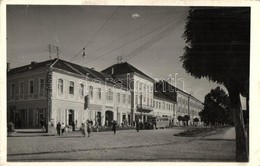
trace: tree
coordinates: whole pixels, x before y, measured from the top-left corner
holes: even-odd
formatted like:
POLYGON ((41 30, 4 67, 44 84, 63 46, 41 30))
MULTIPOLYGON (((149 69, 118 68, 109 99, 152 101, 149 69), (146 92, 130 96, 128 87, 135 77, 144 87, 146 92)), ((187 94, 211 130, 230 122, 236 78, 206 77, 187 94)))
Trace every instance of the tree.
POLYGON ((250 8, 242 7, 210 7, 201 8, 195 7, 194 8, 190 8, 185 27, 183 36, 186 43, 184 55, 180 57, 186 71, 196 78, 207 78, 212 81, 222 84, 227 88, 230 97, 231 109, 234 113, 234 121, 236 133, 236 161, 248 161, 248 156, 247 137, 244 124, 240 98, 240 93, 248 99, 249 93, 249 65, 250 43, 250 8))
POLYGON ((200 114, 202 121, 206 123, 206 124, 210 124, 209 123, 213 125, 220 124, 231 124, 232 122, 232 117, 230 109, 229 111, 230 104, 229 97, 223 89, 222 90, 219 86, 216 88, 211 90, 205 97, 204 103, 204 107, 200 114))
POLYGON ((198 118, 194 118, 193 121, 195 122, 195 126, 197 126, 199 121, 199 119, 198 118))
POLYGON ((185 115, 183 118, 183 121, 185 121, 188 127, 188 121, 190 120, 190 116, 189 115, 185 115))
POLYGON ((178 116, 177 118, 179 122, 179 126, 180 125, 180 121, 183 121, 183 117, 182 116, 178 116))

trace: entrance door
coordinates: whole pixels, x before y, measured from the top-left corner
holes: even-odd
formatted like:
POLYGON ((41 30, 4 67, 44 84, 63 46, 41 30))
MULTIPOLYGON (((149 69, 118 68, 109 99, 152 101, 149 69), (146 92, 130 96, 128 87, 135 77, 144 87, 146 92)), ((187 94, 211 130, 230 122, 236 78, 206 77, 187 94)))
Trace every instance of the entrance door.
POLYGON ((98 112, 97 115, 97 121, 99 126, 101 126, 101 112, 98 112))
POLYGON ((111 126, 113 119, 114 121, 113 116, 113 112, 111 111, 106 111, 105 116, 106 125, 111 126))
POLYGON ((68 118, 69 122, 69 125, 72 126, 72 122, 74 121, 74 110, 69 110, 69 114, 68 118))

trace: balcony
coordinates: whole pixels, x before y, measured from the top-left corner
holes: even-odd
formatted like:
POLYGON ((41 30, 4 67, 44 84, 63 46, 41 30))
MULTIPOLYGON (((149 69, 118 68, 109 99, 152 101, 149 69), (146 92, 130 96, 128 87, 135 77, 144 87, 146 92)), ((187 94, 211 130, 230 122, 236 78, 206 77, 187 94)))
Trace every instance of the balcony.
POLYGON ((153 107, 151 106, 138 104, 137 107, 137 112, 150 113, 152 110, 153 112, 153 107))

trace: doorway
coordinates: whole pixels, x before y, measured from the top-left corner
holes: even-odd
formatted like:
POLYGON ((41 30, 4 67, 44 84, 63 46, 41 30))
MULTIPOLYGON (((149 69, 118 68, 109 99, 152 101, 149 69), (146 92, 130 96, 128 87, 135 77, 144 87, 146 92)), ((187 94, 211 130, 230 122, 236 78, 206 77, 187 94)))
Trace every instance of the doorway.
POLYGON ((113 116, 113 112, 111 111, 106 111, 105 115, 105 119, 106 125, 111 126, 112 124, 113 119, 114 121, 113 116))
POLYGON ((71 127, 74 120, 74 110, 69 110, 69 111, 68 115, 69 114, 68 119, 68 123, 71 127))

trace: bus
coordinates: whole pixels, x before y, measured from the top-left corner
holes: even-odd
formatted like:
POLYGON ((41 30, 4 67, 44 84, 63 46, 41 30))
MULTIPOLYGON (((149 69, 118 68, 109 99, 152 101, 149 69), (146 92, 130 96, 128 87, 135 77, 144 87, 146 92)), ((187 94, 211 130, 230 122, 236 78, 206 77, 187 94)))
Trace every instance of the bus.
POLYGON ((170 126, 170 121, 169 117, 157 117, 149 116, 148 118, 147 116, 147 121, 145 127, 147 129, 152 129, 152 128, 154 129, 165 128, 170 126))

